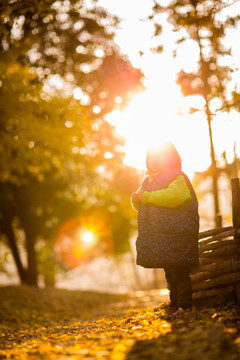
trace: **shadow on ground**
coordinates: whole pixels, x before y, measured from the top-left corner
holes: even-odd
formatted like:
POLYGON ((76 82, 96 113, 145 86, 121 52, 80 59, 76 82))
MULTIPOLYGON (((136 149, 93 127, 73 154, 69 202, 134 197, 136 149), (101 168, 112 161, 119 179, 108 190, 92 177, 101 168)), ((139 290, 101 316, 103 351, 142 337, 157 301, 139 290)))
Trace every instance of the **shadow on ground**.
POLYGON ((240 308, 234 305, 231 312, 230 305, 221 310, 221 308, 215 309, 212 308, 195 310, 187 312, 178 318, 171 317, 167 323, 168 331, 156 338, 145 340, 136 341, 126 356, 126 360, 178 360, 220 360, 238 360, 240 356, 240 308))

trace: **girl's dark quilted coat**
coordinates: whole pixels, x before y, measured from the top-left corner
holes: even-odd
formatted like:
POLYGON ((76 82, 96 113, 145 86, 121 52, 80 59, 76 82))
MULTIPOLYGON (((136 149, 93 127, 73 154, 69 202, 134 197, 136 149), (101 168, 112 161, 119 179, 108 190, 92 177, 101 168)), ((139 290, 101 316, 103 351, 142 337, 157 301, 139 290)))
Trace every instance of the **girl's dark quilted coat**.
POLYGON ((140 203, 138 214, 138 237, 136 242, 137 254, 137 264, 147 268, 163 268, 171 265, 194 266, 198 265, 198 246, 199 226, 198 203, 194 190, 187 176, 181 171, 177 169, 169 169, 156 176, 153 180, 149 182, 149 176, 144 180, 141 189, 149 192, 167 188, 170 183, 179 175, 183 175, 191 192, 193 200, 189 203, 185 203, 175 208, 160 207, 147 203, 140 203))

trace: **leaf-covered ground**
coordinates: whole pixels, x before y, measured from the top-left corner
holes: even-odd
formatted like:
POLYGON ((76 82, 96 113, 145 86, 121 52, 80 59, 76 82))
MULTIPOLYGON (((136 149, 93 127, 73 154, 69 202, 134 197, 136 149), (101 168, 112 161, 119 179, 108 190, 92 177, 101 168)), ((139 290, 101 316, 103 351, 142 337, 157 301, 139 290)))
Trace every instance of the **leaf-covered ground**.
POLYGON ((203 359, 232 360, 240 358, 240 308, 231 303, 224 307, 194 309, 178 317, 169 316, 164 305, 158 306, 164 298, 159 291, 141 292, 128 295, 112 295, 89 292, 48 289, 40 289, 28 287, 1 287, 0 292, 0 359, 56 359, 60 360, 75 359, 89 359, 132 360, 137 359, 186 360, 203 359))

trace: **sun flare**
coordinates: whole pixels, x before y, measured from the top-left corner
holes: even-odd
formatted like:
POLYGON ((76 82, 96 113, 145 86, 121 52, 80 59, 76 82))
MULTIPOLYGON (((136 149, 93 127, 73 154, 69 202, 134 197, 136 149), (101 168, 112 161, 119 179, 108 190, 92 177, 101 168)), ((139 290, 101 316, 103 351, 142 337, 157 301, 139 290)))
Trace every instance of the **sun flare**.
MULTIPOLYGON (((183 169, 191 178, 196 168, 196 161, 199 168, 203 169, 207 167, 206 159, 210 158, 207 152, 204 157, 193 155, 201 146, 203 139, 208 139, 208 130, 203 118, 203 114, 199 112, 190 116, 188 113, 189 105, 183 98, 177 85, 173 80, 172 85, 165 78, 166 86, 163 85, 164 78, 163 76, 161 85, 156 79, 152 79, 152 84, 142 93, 137 95, 128 105, 123 111, 116 110, 106 116, 106 120, 110 123, 115 126, 116 132, 126 139, 124 150, 126 154, 125 159, 125 164, 141 169, 146 169, 145 161, 147 149, 152 146, 160 145, 169 141, 173 142, 181 155, 183 162, 183 169), (196 132, 200 137, 194 139, 189 135, 196 132)), ((195 100, 196 106, 201 107, 201 102, 199 98, 199 101, 195 100)))
POLYGON ((84 232, 82 235, 82 239, 85 243, 89 243, 93 242, 94 238, 94 236, 92 232, 88 231, 84 232))

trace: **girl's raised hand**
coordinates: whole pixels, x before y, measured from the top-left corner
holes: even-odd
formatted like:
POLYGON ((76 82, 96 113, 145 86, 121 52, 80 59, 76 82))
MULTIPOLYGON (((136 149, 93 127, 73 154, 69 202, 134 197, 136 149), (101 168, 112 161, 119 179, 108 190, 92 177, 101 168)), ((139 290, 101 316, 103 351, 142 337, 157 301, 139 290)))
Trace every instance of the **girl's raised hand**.
POLYGON ((132 201, 137 202, 141 202, 143 198, 143 191, 138 191, 140 192, 134 193, 132 195, 132 201))

